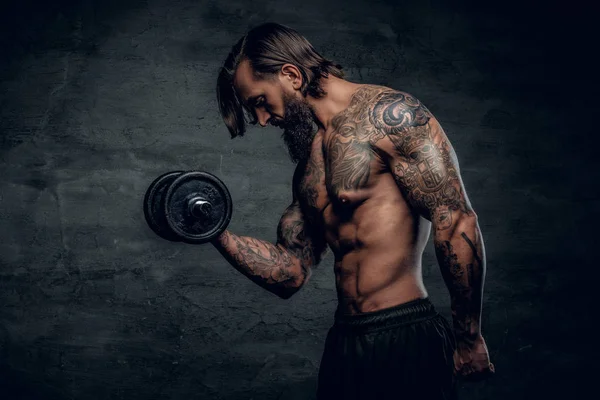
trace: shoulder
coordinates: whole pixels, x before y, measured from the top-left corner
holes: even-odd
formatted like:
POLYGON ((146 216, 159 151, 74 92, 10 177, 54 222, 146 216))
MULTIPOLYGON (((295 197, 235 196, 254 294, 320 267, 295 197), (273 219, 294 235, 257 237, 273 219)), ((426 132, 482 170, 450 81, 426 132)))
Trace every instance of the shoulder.
POLYGON ((397 134, 412 128, 426 125, 432 117, 430 111, 422 104, 420 100, 410 93, 381 86, 377 86, 369 89, 373 92, 368 103, 368 114, 370 122, 375 128, 386 134, 397 134))
POLYGON ((369 133, 369 142, 373 150, 385 157, 398 154, 411 154, 414 148, 427 142, 431 142, 441 129, 436 119, 417 97, 407 92, 383 86, 370 85, 362 89, 369 92, 368 96, 363 95, 365 100, 363 113, 368 121, 363 125, 369 133))
MULTIPOLYGON (((426 125, 433 116, 429 110, 413 95, 407 92, 380 85, 363 84, 359 87, 353 95, 348 110, 338 118, 344 123, 350 120, 355 122, 368 123, 381 134, 398 134, 410 128, 426 125)), ((338 125, 340 121, 335 121, 338 125)))

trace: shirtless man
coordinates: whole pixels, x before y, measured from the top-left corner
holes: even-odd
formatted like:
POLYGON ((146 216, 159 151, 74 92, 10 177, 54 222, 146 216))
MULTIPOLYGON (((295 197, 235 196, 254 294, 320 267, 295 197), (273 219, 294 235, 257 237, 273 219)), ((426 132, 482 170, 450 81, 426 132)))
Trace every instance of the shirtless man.
POLYGON ((220 112, 232 137, 244 135, 246 123, 279 126, 293 162, 297 165, 293 178, 293 200, 279 221, 276 244, 226 231, 212 242, 234 268, 262 287, 286 300, 309 282, 312 269, 319 264, 328 245, 333 252, 338 303, 334 323, 328 333, 319 371, 317 395, 319 399, 453 399, 456 395, 456 378, 481 379, 495 372, 481 330, 482 297, 485 275, 485 250, 477 218, 462 183, 456 154, 438 121, 426 107, 410 94, 382 86, 352 83, 344 79, 342 67, 322 57, 304 37, 288 27, 268 22, 249 31, 232 49, 219 74, 217 90, 220 112), (422 280, 422 255, 431 230, 441 273, 450 292, 453 327, 434 309, 422 280))

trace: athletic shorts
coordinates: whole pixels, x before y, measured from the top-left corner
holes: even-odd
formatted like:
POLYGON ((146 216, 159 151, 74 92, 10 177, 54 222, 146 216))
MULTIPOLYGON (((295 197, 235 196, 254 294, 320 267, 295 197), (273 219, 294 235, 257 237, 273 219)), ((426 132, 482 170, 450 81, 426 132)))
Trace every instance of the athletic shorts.
POLYGON ((328 332, 319 370, 317 394, 317 400, 353 399, 372 400, 394 399, 445 400, 456 399, 456 383, 453 373, 453 354, 456 344, 453 332, 447 320, 436 311, 429 298, 412 301, 386 309, 354 315, 343 315, 336 312, 334 324, 328 332))

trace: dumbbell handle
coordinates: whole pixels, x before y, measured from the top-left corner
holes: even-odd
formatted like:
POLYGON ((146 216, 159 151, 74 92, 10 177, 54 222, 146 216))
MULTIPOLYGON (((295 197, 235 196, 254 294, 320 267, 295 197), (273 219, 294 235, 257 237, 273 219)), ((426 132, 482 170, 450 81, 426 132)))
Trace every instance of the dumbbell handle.
POLYGON ((211 213, 212 209, 212 204, 208 201, 201 197, 195 197, 190 199, 188 203, 188 210, 194 217, 199 218, 207 217, 211 213))

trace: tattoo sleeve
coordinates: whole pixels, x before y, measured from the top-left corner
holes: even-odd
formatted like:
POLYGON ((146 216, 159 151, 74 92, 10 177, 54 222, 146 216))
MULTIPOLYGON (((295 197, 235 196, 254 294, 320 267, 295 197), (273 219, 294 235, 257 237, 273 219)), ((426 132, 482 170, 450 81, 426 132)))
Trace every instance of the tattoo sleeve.
POLYGON ((486 266, 484 244, 476 216, 467 197, 460 175, 457 157, 445 133, 437 121, 425 106, 409 94, 387 89, 378 93, 370 109, 370 120, 375 130, 376 150, 387 160, 387 164, 399 188, 411 206, 433 223, 434 243, 436 254, 444 280, 450 292, 454 329, 458 340, 471 341, 480 334, 482 298, 486 266))
POLYGON ((285 211, 278 225, 277 232, 277 239, 276 244, 250 237, 236 235, 227 230, 216 239, 213 243, 217 249, 229 262, 233 267, 263 288, 283 298, 289 298, 303 286, 309 280, 311 273, 311 267, 319 263, 325 248, 321 242, 313 241, 309 228, 302 215, 298 202, 294 201, 285 211))

